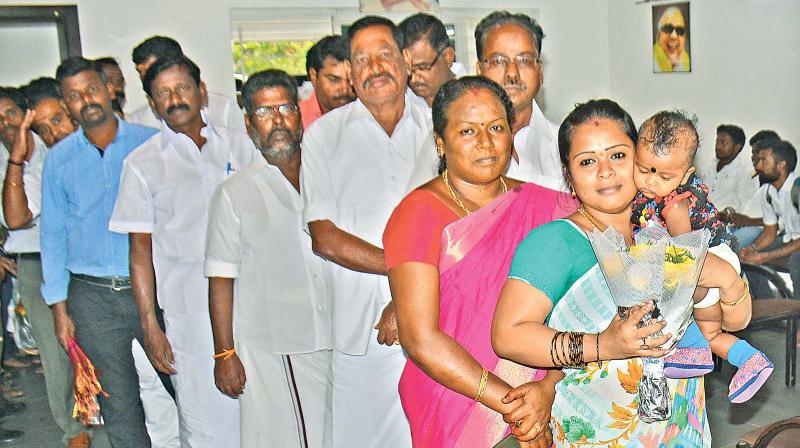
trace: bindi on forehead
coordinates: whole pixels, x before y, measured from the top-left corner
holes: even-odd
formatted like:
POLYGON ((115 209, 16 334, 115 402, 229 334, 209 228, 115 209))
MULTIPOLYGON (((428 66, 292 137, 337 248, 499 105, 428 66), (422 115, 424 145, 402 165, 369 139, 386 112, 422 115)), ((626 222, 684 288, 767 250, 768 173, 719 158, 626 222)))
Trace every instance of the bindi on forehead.
POLYGON ((657 171, 658 170, 654 167, 652 167, 648 170, 652 173, 656 173, 657 171))
POLYGON ((592 123, 594 127, 599 127, 600 125, 600 121, 596 119, 592 122, 592 123))

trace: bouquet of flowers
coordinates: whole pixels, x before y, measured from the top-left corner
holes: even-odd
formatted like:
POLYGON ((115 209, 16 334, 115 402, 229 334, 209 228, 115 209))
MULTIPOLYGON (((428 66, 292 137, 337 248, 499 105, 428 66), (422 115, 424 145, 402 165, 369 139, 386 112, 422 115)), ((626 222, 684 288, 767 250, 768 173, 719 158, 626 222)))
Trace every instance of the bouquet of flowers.
POLYGON ((99 383, 97 374, 91 361, 84 352, 75 339, 71 338, 68 342, 68 355, 72 364, 74 376, 74 394, 75 404, 73 410, 73 418, 78 418, 83 425, 99 423, 100 418, 99 411, 100 409, 97 397, 101 394, 106 397, 110 395, 103 390, 99 383))
MULTIPOLYGON (((645 316, 642 322, 645 326, 652 319, 666 319, 667 324, 663 331, 673 335, 668 344, 669 349, 673 348, 691 322, 693 295, 708 248, 711 235, 706 229, 691 232, 675 237, 670 236, 666 229, 655 221, 643 229, 635 236, 634 246, 627 246, 622 235, 610 226, 602 232, 595 228, 588 236, 621 317, 625 318, 631 306, 653 300, 655 307, 654 311, 645 316)), ((642 421, 649 422, 665 420, 671 415, 670 398, 663 370, 663 360, 659 358, 644 358, 643 373, 639 386, 639 415, 642 421)))

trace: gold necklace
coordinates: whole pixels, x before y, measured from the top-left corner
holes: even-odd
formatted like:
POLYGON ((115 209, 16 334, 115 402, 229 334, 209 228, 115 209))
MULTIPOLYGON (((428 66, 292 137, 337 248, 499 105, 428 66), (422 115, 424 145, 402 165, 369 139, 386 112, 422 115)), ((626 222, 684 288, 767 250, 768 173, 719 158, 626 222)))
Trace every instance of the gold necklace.
POLYGON ((578 212, 597 229, 602 231, 606 226, 596 218, 581 205, 578 209, 578 212))
MULTIPOLYGON (((454 189, 450 183, 448 178, 447 169, 445 169, 442 174, 443 181, 448 192, 451 197, 456 203, 465 213, 466 216, 473 212, 467 208, 459 196, 464 196, 459 191, 457 196, 456 194, 457 190, 454 189)), ((507 193, 507 185, 505 181, 501 175, 499 179, 500 179, 502 190, 501 195, 507 193)))

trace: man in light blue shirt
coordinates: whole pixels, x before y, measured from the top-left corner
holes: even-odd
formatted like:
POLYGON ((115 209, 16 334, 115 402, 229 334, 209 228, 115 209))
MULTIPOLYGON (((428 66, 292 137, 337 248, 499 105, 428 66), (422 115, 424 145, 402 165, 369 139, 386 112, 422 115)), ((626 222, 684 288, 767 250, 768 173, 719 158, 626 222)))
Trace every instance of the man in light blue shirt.
POLYGON ((156 130, 127 123, 114 117, 111 102, 113 88, 90 61, 77 57, 64 60, 56 72, 64 101, 71 115, 81 125, 80 129, 54 146, 47 155, 43 171, 41 231, 41 252, 43 275, 42 295, 53 310, 56 338, 65 349, 70 338, 76 338, 101 375, 100 384, 111 396, 100 396, 100 410, 111 445, 115 447, 147 447, 151 445, 145 426, 131 346, 133 338, 143 341, 137 306, 132 294, 129 273, 127 236, 108 231, 108 225, 115 203, 123 161, 131 151, 155 134, 156 130))

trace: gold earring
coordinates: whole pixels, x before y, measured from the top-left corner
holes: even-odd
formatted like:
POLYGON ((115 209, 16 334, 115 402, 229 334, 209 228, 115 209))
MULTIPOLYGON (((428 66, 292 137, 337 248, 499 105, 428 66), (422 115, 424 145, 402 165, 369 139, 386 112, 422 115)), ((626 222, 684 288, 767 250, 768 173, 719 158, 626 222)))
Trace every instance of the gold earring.
POLYGON ((444 148, 441 146, 437 146, 437 152, 439 157, 442 158, 444 157, 444 148))

